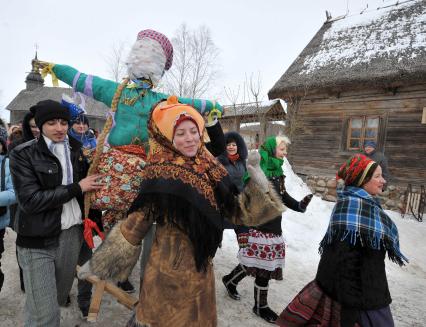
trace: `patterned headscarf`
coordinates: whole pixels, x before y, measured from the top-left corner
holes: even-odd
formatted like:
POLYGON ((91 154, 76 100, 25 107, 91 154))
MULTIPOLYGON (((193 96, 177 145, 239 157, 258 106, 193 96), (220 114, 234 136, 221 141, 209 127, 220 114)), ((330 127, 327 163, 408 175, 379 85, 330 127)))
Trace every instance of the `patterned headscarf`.
POLYGON ((378 164, 366 156, 362 154, 356 154, 347 160, 339 169, 336 175, 336 179, 343 179, 346 186, 350 185, 359 187, 366 183, 370 178, 376 168, 377 168, 378 164))
POLYGON ((179 152, 172 144, 173 133, 172 135, 173 124, 169 124, 184 114, 191 116, 192 120, 199 122, 198 127, 204 127, 203 118, 195 109, 187 105, 162 103, 153 110, 148 124, 149 142, 149 153, 147 159, 147 164, 142 172, 142 181, 139 194, 129 212, 142 208, 148 210, 148 214, 155 214, 155 218, 158 224, 173 224, 186 233, 193 245, 195 262, 198 270, 204 270, 207 266, 209 258, 213 258, 217 249, 221 242, 223 229, 223 212, 232 213, 236 207, 234 193, 237 192, 230 179, 225 169, 208 151, 202 143, 195 157, 188 157, 179 152))
POLYGON ((265 141, 261 146, 259 150, 259 155, 260 153, 261 159, 260 164, 261 168, 267 177, 278 177, 284 175, 282 168, 283 163, 283 159, 278 159, 280 158, 275 157, 275 153, 277 145, 277 141, 275 136, 273 137, 268 137, 265 141))

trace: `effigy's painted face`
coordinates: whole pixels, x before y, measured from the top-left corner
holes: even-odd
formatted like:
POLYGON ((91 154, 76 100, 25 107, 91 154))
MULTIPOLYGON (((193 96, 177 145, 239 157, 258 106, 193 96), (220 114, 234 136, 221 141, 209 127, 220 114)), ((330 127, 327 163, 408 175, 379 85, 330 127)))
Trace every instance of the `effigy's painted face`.
POLYGON ((147 79, 151 80, 155 87, 158 84, 164 73, 166 62, 166 57, 160 44, 155 40, 148 38, 143 38, 136 41, 133 46, 130 52, 126 62, 129 77, 133 80, 147 79))

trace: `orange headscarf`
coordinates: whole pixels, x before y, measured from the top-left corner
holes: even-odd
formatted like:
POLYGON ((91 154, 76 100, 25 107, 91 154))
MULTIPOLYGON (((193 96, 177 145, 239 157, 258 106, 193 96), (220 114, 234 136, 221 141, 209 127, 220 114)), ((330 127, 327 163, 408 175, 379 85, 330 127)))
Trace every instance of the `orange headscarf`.
POLYGON ((152 119, 159 130, 171 143, 173 140, 173 136, 175 129, 179 123, 186 119, 193 121, 197 126, 201 137, 203 135, 204 125, 204 120, 200 114, 194 108, 189 105, 179 103, 177 97, 173 95, 168 98, 167 101, 162 102, 155 107, 152 113, 152 119))

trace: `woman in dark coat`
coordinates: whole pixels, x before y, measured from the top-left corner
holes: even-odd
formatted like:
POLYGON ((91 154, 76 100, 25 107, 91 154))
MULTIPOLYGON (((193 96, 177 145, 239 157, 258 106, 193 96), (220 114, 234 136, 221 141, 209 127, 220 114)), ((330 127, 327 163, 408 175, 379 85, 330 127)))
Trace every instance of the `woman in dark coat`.
POLYGON ((248 154, 247 147, 243 139, 239 133, 232 131, 224 134, 226 146, 226 151, 217 157, 219 161, 225 168, 228 172, 234 184, 240 192, 243 190, 244 185, 243 181, 243 177, 246 171, 246 162, 248 154))
POLYGON ((394 323, 390 309, 391 298, 388 287, 384 261, 387 253, 390 259, 401 266, 408 260, 400 251, 397 227, 388 215, 384 212, 375 196, 381 194, 385 180, 382 176, 381 166, 362 154, 358 154, 349 159, 338 171, 337 176, 345 181, 345 187, 338 191, 338 199, 332 213, 328 229, 320 245, 321 258, 315 280, 308 284, 293 300, 281 314, 277 322, 278 326, 295 326, 368 327, 393 327, 394 323))
MULTIPOLYGON (((232 131, 224 135, 226 146, 226 151, 217 158, 222 164, 228 172, 234 184, 240 192, 243 190, 244 186, 243 178, 247 170, 246 163, 248 152, 247 147, 243 139, 239 133, 232 131)), ((234 274, 230 274, 223 277, 222 280, 227 290, 230 297, 236 300, 240 300, 240 296, 236 289, 236 285, 238 281, 246 276, 244 269, 239 265, 233 269, 238 271, 234 274)), ((239 247, 242 248, 246 246, 248 237, 249 227, 245 226, 233 226, 236 234, 239 247)))

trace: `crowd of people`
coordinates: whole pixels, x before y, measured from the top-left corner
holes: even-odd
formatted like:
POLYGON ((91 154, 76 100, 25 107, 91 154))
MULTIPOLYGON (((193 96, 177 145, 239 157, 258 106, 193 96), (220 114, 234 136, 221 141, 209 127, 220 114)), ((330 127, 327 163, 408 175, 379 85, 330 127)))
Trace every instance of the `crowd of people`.
MULTIPOLYGON (((283 135, 268 136, 258 149, 248 150, 243 137, 234 130, 224 134, 218 118, 204 112, 208 103, 154 93, 151 89, 154 78, 143 79, 135 75, 136 84, 124 92, 108 142, 113 146, 122 146, 136 140, 144 147, 145 166, 141 170, 137 196, 128 205, 128 209, 112 220, 101 210, 92 209, 85 217, 85 194, 102 189, 108 176, 101 174, 88 174, 91 155, 103 147, 104 139, 97 144, 96 133, 90 129, 87 115, 73 104, 46 99, 32 106, 19 126, 7 130, 4 124, 0 129, 1 188, 0 197, 0 254, 4 252, 3 241, 6 227, 10 226, 16 233, 16 252, 21 274, 21 288, 26 294, 24 326, 60 326, 60 306, 67 306, 71 300, 69 295, 79 264, 77 301, 83 318, 87 317, 91 300, 91 285, 85 278, 93 274, 102 279, 112 279, 127 292, 136 291, 127 279, 139 259, 141 264, 139 300, 126 326, 217 326, 217 319, 213 259, 221 243, 224 229, 234 229, 239 247, 235 269, 222 277, 223 287, 231 299, 238 301, 241 297, 237 290, 240 281, 249 276, 254 277, 253 314, 267 322, 282 326, 385 327, 394 326, 389 305, 391 301, 385 269, 385 255, 401 266, 409 261, 400 251, 397 227, 384 211, 375 197, 385 189, 387 166, 383 155, 375 151, 376 143, 365 143, 365 154, 356 154, 343 163, 336 176, 343 180, 327 231, 319 246, 321 257, 316 276, 279 315, 268 306, 268 288, 270 279, 283 280, 286 249, 282 228, 282 213, 286 208, 302 213, 307 210, 313 194, 295 200, 286 190, 283 164, 291 141, 283 135), (94 252, 88 245, 85 224, 89 219, 108 235, 94 252), (144 100, 138 107, 144 112, 136 130, 124 120, 126 107, 144 100), (138 87, 143 91, 135 98, 130 97, 138 87)), ((118 84, 80 73, 70 67, 46 63, 42 65, 79 89, 91 88, 95 98, 113 106, 123 90, 118 84)), ((172 50, 166 36, 146 29, 138 35, 137 49, 146 47, 161 57, 158 78, 171 66, 172 50)), ((5 277, 0 268, 0 288, 5 277)))

